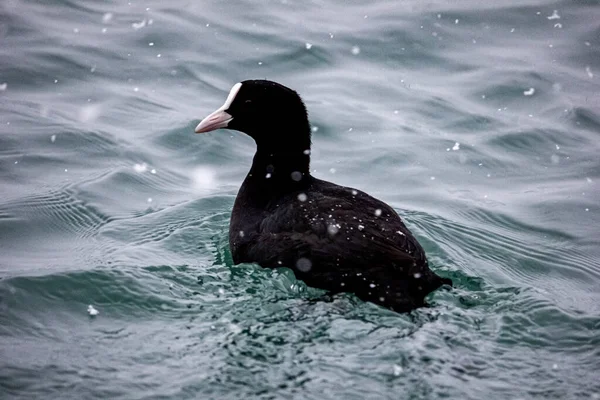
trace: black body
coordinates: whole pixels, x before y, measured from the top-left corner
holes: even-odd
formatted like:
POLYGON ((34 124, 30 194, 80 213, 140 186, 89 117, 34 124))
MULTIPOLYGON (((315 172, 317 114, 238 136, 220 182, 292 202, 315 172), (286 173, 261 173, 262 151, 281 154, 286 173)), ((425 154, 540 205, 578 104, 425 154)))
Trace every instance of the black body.
POLYGON ((233 118, 227 128, 243 131, 255 139, 257 147, 252 166, 238 193, 232 213, 229 237, 234 263, 255 262, 266 268, 288 267, 293 269, 297 277, 311 286, 334 292, 352 292, 360 298, 400 312, 424 305, 424 296, 444 284, 451 284, 450 280, 439 277, 430 270, 424 251, 398 215, 390 206, 358 190, 340 186, 312 177, 309 172, 310 148, 310 127, 305 108, 299 96, 292 90, 271 81, 245 81, 227 111, 233 118))

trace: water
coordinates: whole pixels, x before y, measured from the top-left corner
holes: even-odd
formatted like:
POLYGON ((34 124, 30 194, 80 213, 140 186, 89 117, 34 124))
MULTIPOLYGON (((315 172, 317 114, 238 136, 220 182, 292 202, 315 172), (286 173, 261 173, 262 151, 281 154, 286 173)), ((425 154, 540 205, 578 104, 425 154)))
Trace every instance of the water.
POLYGON ((456 398, 533 399, 599 398, 600 342, 600 196, 600 2, 545 1, 461 2, 431 1, 195 2, 4 1, 0 6, 0 398, 91 398, 412 399, 456 398), (295 280, 290 270, 268 271, 253 265, 233 266, 227 242, 228 219, 237 190, 249 167, 254 148, 250 139, 232 131, 193 135, 198 120, 222 104, 232 84, 248 78, 270 78, 297 89, 305 98, 315 131, 312 168, 317 177, 360 188, 388 202, 402 214, 427 251, 434 271, 455 281, 455 289, 432 294, 430 307, 401 316, 344 294, 323 302, 321 293, 295 280))

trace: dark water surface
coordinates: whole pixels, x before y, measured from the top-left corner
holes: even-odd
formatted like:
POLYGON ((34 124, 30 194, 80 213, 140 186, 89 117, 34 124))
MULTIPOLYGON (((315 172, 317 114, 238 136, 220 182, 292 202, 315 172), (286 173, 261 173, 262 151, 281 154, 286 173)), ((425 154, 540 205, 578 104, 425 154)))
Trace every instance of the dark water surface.
POLYGON ((596 1, 173 1, 63 1, 2 0, 0 12, 0 399, 168 398, 195 399, 575 399, 600 398, 600 3, 596 1), (401 316, 348 295, 336 296, 331 303, 319 299, 321 293, 295 280, 290 270, 268 271, 253 265, 233 266, 227 242, 229 214, 238 188, 249 167, 254 149, 251 139, 229 130, 194 136, 197 120, 221 105, 232 84, 248 78, 270 78, 297 89, 306 100, 314 130, 314 175, 367 191, 395 207, 425 247, 435 271, 453 280, 456 288, 431 295, 431 307, 401 316), (94 318, 88 314, 88 304, 100 312, 94 318))

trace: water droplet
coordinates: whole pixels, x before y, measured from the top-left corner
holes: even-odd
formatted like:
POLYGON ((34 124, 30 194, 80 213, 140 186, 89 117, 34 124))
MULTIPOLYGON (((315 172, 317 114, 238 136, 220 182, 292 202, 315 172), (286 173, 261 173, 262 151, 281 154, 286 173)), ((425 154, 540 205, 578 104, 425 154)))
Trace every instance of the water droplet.
POLYGON ((417 279, 421 278, 421 274, 419 273, 414 273, 414 275, 413 275, 415 279, 417 279))
POLYGON ((336 173, 336 169, 334 168, 330 168, 329 171, 330 173, 335 174, 336 173))
POLYGON ((353 196, 356 196, 358 194, 357 190, 354 190, 354 188, 351 192, 353 196))
POLYGON ((297 197, 299 201, 304 202, 307 200, 307 195, 304 193, 299 193, 297 197))
POLYGON ((154 42, 149 42, 148 45, 152 47, 153 45, 154 47, 154 42))
POLYGON ((358 225, 358 229, 362 231, 364 228, 364 226, 362 225, 358 225))
POLYGON ((306 155, 310 155, 311 151, 310 149, 307 149, 303 151, 303 154, 306 155))
POLYGON ((311 49, 313 45, 312 44, 307 42, 305 45, 305 47, 308 51, 309 50, 311 49))
POLYGON ((459 142, 455 142, 454 146, 452 148, 453 151, 456 151, 460 149, 460 144, 459 142))
POLYGON ((266 179, 270 179, 272 175, 270 174, 272 173, 267 173, 265 176, 266 179))
POLYGON ((154 200, 152 198, 148 198, 147 201, 149 203, 150 203, 154 200))
POLYGON ((245 235, 245 234, 243 230, 241 230, 239 231, 239 235, 242 239, 245 235))
POLYGON ((152 169, 151 172, 152 174, 156 174, 156 169, 152 169))
POLYGON ((526 96, 530 96, 534 94, 535 92, 535 88, 529 88, 529 89, 524 91, 523 94, 526 96))
POLYGON ((53 144, 56 140, 56 134, 54 134, 50 137, 52 138, 50 139, 53 144))
POLYGON ((374 215, 378 217, 382 214, 382 210, 381 209, 377 209, 374 211, 374 215))
POLYGON ((351 52, 353 55, 357 55, 359 54, 361 50, 359 46, 353 46, 351 50, 351 52))

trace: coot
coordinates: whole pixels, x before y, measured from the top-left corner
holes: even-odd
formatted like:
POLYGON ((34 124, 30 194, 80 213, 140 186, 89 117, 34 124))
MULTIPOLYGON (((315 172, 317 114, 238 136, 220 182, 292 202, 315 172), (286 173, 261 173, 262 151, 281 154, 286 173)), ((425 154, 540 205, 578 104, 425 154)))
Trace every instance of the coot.
POLYGON ((423 249, 395 211, 385 203, 357 189, 341 186, 312 177, 309 170, 311 142, 311 130, 305 106, 296 92, 278 83, 266 80, 248 80, 234 85, 223 105, 200 122, 194 132, 203 133, 222 128, 237 130, 247 134, 256 142, 257 148, 251 168, 242 185, 235 201, 230 223, 229 240, 234 263, 256 263, 267 268, 288 267, 293 269, 297 278, 303 280, 307 285, 333 292, 350 292, 363 299, 402 313, 426 304, 423 299, 430 292, 452 281, 440 277, 431 271, 423 249))

